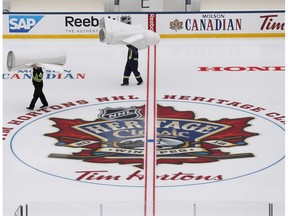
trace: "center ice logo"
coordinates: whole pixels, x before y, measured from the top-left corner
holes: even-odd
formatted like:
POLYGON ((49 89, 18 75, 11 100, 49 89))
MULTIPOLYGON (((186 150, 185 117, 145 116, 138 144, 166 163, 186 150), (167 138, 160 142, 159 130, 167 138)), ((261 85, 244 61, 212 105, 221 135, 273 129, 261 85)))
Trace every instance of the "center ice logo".
MULTIPOLYGON (((78 119, 73 120, 57 118, 51 118, 59 129, 57 133, 46 134, 46 136, 57 138, 58 142, 55 145, 65 147, 82 149, 72 154, 63 154, 53 153, 48 156, 51 158, 76 159, 94 163, 107 163, 130 164, 139 168, 143 168, 144 160, 145 146, 148 142, 145 139, 145 106, 140 107, 118 108, 106 108, 100 111, 99 118, 93 121, 85 121, 78 119)), ((189 111, 183 112, 176 111, 171 107, 165 107, 158 105, 157 110, 157 137, 154 143, 156 146, 157 156, 156 160, 158 164, 211 163, 224 159, 233 159, 238 158, 254 157, 253 153, 240 153, 232 154, 221 150, 248 145, 246 144, 245 139, 258 134, 245 131, 245 128, 249 126, 248 122, 254 119, 250 117, 235 119, 223 119, 216 121, 212 121, 205 119, 196 119, 194 113, 189 111)))
POLYGON ((14 16, 9 16, 9 32, 27 33, 45 16, 26 16, 12 15, 14 16))

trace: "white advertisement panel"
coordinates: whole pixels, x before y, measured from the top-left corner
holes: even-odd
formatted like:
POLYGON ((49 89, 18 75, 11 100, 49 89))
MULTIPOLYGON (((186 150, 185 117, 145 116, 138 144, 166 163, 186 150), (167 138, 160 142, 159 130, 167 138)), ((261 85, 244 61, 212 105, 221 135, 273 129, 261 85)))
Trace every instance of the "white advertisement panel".
MULTIPOLYGON (((153 14, 156 25, 156 31, 163 37, 167 37, 171 38, 176 37, 209 37, 213 36, 220 37, 244 37, 266 36, 277 37, 284 37, 285 29, 285 11, 272 11, 270 12, 223 12, 179 13, 157 13, 153 14)), ((68 37, 77 38, 86 37, 98 37, 100 19, 104 17, 132 24, 139 24, 148 29, 149 14, 144 13, 138 14, 131 13, 127 14, 108 14, 104 13, 76 14, 72 13, 70 14, 4 14, 3 21, 3 30, 4 38, 31 37, 35 38, 40 37, 55 38, 68 37)))
POLYGON ((284 13, 275 12, 267 13, 259 13, 255 12, 251 13, 247 12, 239 13, 218 13, 208 12, 206 13, 199 13, 189 14, 185 13, 179 14, 164 14, 158 15, 157 20, 158 31, 165 35, 169 34, 186 36, 192 34, 243 34, 276 33, 284 33, 285 25, 285 20, 284 13))
POLYGON ((146 28, 147 28, 147 14, 130 14, 128 15, 122 14, 59 14, 6 14, 3 18, 3 35, 15 35, 15 37, 26 35, 31 36, 35 35, 45 36, 43 35, 58 36, 58 37, 65 36, 86 35, 97 34, 98 36, 100 19, 104 17, 123 22, 130 24, 139 24, 146 28))

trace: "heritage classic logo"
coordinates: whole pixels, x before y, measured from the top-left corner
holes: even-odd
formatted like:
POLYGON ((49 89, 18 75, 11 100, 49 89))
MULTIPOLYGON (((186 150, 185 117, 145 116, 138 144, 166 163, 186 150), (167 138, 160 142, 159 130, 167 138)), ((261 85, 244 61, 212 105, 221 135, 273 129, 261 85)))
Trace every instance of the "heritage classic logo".
POLYGON ((145 175, 157 179, 157 187, 173 187, 221 182, 256 174, 261 171, 272 168, 279 162, 283 162, 284 154, 284 132, 285 116, 275 110, 271 110, 252 104, 243 103, 227 99, 184 95, 165 95, 158 100, 154 118, 148 118, 149 114, 145 106, 146 100, 134 95, 120 95, 122 96, 100 97, 70 101, 40 109, 27 113, 7 122, 3 129, 3 141, 9 142, 11 153, 22 163, 36 171, 67 180, 93 184, 130 187, 143 187, 145 175), (153 162, 153 166, 157 172, 153 173, 146 166, 147 161, 153 162), (152 138, 145 135, 147 130, 156 132, 152 138))
MULTIPOLYGON (((143 169, 144 157, 144 151, 146 143, 144 136, 145 122, 145 106, 140 107, 114 108, 105 107, 105 109, 101 109, 97 119, 93 121, 75 120, 56 118, 51 118, 56 124, 59 131, 45 135, 58 139, 57 146, 79 149, 81 150, 70 154, 51 153, 48 157, 53 158, 76 159, 99 164, 108 163, 114 163, 130 165, 143 169)), ((230 148, 248 145, 246 138, 259 135, 255 133, 244 131, 249 126, 248 122, 253 121, 252 117, 233 119, 224 119, 213 121, 206 119, 197 119, 193 111, 180 112, 171 107, 165 107, 158 104, 157 109, 158 116, 157 121, 157 140, 153 141, 157 144, 157 165, 162 164, 205 163, 209 163, 227 159, 254 157, 253 153, 247 152, 232 154, 228 152, 230 148)))

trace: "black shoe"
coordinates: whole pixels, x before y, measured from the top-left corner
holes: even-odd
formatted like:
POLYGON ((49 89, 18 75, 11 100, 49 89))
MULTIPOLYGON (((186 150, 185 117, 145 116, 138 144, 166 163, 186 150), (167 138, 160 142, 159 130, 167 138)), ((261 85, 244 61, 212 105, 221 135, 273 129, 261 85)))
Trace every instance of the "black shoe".
POLYGON ((126 83, 122 83, 121 86, 128 86, 130 84, 126 83))
POLYGON ((28 107, 25 108, 29 110, 34 110, 34 108, 28 107))
POLYGON ((48 106, 48 104, 47 105, 43 105, 39 108, 44 108, 48 106))
POLYGON ((140 82, 138 82, 137 85, 140 85, 144 82, 142 81, 140 82))

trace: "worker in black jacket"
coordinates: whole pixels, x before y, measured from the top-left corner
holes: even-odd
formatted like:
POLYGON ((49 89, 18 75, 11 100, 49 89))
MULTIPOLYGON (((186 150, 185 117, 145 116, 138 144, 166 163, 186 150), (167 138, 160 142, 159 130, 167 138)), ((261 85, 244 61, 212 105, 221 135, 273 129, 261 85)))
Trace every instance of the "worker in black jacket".
POLYGON ((42 68, 37 66, 37 64, 34 64, 33 67, 33 74, 32 81, 34 88, 34 92, 33 97, 29 106, 27 109, 32 110, 33 110, 38 99, 39 97, 41 101, 42 102, 42 106, 39 108, 43 108, 49 105, 42 90, 43 88, 43 72, 42 68))
POLYGON ((131 74, 132 71, 138 83, 137 84, 137 85, 141 85, 143 82, 143 80, 139 71, 138 70, 138 49, 135 47, 131 45, 125 45, 128 47, 128 51, 127 62, 125 68, 123 79, 123 84, 122 82, 121 86, 128 86, 129 84, 129 78, 131 74))

